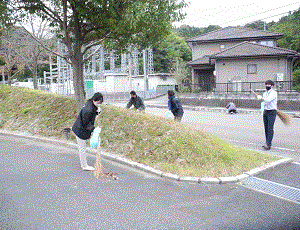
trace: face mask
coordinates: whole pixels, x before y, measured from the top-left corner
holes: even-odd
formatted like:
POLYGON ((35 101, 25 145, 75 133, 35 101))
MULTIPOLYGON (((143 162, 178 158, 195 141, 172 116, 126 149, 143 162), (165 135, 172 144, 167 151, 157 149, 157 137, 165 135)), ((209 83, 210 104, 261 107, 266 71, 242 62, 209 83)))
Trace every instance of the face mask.
POLYGON ((95 103, 93 104, 97 107, 100 107, 101 104, 95 103))
POLYGON ((266 86, 266 90, 268 91, 272 88, 270 86, 266 86))

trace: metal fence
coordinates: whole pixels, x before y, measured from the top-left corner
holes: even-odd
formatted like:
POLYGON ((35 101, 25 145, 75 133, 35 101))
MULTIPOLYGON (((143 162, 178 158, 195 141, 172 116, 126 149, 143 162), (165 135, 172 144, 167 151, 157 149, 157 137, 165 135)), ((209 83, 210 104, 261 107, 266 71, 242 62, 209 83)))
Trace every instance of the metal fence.
MULTIPOLYGON (((179 85, 179 91, 184 92, 192 92, 196 93, 205 92, 226 93, 250 93, 252 90, 257 92, 264 91, 265 91, 265 83, 264 81, 258 82, 248 82, 234 81, 236 82, 220 83, 216 83, 212 86, 211 84, 183 84, 179 85), (207 90, 207 89, 211 89, 212 90, 207 90)), ((273 87, 279 92, 292 92, 293 90, 293 82, 291 81, 274 81, 275 86, 273 87)))

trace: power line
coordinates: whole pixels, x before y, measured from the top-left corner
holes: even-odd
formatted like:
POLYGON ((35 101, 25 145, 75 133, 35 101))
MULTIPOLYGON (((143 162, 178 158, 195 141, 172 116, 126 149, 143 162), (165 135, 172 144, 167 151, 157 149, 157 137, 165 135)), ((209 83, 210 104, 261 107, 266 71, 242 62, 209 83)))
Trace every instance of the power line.
POLYGON ((201 10, 201 12, 210 11, 214 11, 222 7, 222 10, 217 12, 214 12, 214 14, 219 14, 225 11, 227 10, 225 9, 229 9, 226 11, 238 8, 250 6, 255 4, 253 3, 250 4, 244 5, 239 5, 232 7, 223 7, 221 6, 213 8, 201 10))
MULTIPOLYGON (((274 9, 269 10, 262 12, 252 15, 245 17, 239 18, 231 21, 225 22, 219 25, 229 24, 228 23, 242 20, 248 18, 263 14, 268 12, 276 10, 292 5, 299 3, 300 2, 296 2, 291 4, 290 4, 280 7, 278 7, 274 9)), ((291 12, 292 11, 290 11, 276 15, 271 16, 266 18, 263 18, 265 19, 277 16, 291 12)), ((293 12, 296 11, 295 9, 293 12)), ((263 19, 259 19, 262 20, 263 20, 263 19)), ((255 21, 257 21, 256 19, 255 21)))

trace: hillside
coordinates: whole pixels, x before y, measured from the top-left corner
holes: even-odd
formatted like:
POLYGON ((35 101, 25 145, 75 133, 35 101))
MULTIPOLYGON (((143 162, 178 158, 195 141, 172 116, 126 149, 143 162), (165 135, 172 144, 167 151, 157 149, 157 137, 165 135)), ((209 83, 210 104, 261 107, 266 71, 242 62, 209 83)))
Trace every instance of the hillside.
MULTIPOLYGON (((229 176, 234 176, 251 169, 279 159, 276 157, 267 155, 233 146, 214 136, 189 126, 183 123, 178 123, 171 120, 145 113, 141 113, 109 105, 103 105, 101 114, 96 121, 97 125, 101 124, 102 130, 101 134, 102 146, 107 152, 118 154, 127 158, 164 171, 184 176, 212 177, 229 176)), ((71 97, 65 97, 43 92, 15 87, 11 87, 1 84, 0 89, 0 129, 14 130, 26 132, 32 135, 40 135, 55 138, 62 138, 62 128, 71 126, 76 118, 76 108, 74 99, 71 97)), ((72 141, 76 140, 73 135, 72 141)))

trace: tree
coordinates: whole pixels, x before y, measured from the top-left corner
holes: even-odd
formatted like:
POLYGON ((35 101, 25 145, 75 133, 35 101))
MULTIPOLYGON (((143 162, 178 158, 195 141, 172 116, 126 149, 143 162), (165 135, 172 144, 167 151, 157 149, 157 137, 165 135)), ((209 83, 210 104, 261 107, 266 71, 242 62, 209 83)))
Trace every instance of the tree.
MULTIPOLYGON (((10 25, 10 19, 9 14, 10 14, 9 10, 8 5, 9 0, 3 0, 1 1, 0 2, 0 39, 1 37, 4 29, 9 23, 10 25)), ((0 58, 0 66, 1 66, 5 65, 5 61, 1 56, 0 58)), ((1 44, 1 39, 0 41, 0 46, 1 44)))
POLYGON ((207 27, 198 27, 186 25, 181 25, 180 27, 175 29, 175 31, 178 35, 187 39, 193 37, 199 36, 206 33, 222 28, 219 26, 215 25, 211 25, 207 27))
POLYGON ((73 70, 73 81, 78 112, 85 102, 85 95, 83 73, 83 64, 89 57, 86 53, 92 47, 100 44, 109 46, 113 45, 115 49, 125 49, 128 44, 133 44, 142 48, 152 45, 161 40, 171 31, 171 23, 184 17, 181 10, 186 5, 183 1, 178 3, 177 0, 16 0, 17 4, 18 10, 24 10, 29 13, 39 15, 50 21, 50 25, 56 28, 57 35, 66 47, 68 53, 63 57, 71 63, 73 70))
POLYGON ((246 24, 245 27, 254 29, 259 30, 265 30, 266 28, 266 22, 259 20, 254 22, 248 23, 246 24))
MULTIPOLYGON (((282 18, 276 25, 274 25, 275 30, 279 32, 283 30, 284 35, 282 39, 278 40, 278 43, 280 47, 286 48, 294 50, 298 52, 300 52, 300 33, 299 35, 300 27, 300 9, 299 9, 290 15, 282 18)), ((295 70, 300 67, 300 59, 297 59, 294 63, 293 67, 294 69, 295 70)))
MULTIPOLYGON (((300 32, 299 34, 300 28, 300 9, 287 16, 283 17, 275 24, 269 29, 272 31, 278 32, 284 34, 282 38, 278 40, 278 46, 284 48, 294 50, 298 52, 300 52, 300 32)), ((296 69, 300 67, 299 59, 294 65, 294 69, 296 69)))
POLYGON ((172 32, 167 38, 160 43, 157 49, 154 50, 154 60, 156 64, 155 70, 161 72, 171 72, 177 75, 179 79, 186 77, 188 68, 187 69, 186 62, 191 61, 192 57, 191 49, 188 46, 184 38, 179 36, 172 32))
POLYGON ((11 24, 11 20, 10 15, 11 14, 10 9, 8 6, 9 2, 9 0, 1 0, 0 3, 0 33, 3 28, 4 27, 11 24))
POLYGON ((20 66, 24 66, 20 58, 21 44, 23 43, 22 40, 24 40, 24 35, 26 38, 26 34, 21 28, 15 27, 10 27, 10 28, 3 30, 3 33, 1 38, 0 55, 4 61, 5 63, 4 67, 7 73, 8 77, 8 84, 12 84, 11 83, 13 75, 18 68, 20 71, 20 66))
POLYGON ((28 31, 24 26, 23 28, 28 34, 26 40, 22 41, 22 45, 21 52, 19 52, 19 56, 24 62, 31 72, 33 81, 34 89, 38 89, 38 65, 42 62, 41 58, 46 56, 47 54, 46 50, 42 47, 48 37, 48 41, 51 35, 48 31, 48 22, 32 15, 29 15, 27 19, 28 25, 29 26, 28 31))
POLYGON ((298 91, 300 91, 300 69, 296 69, 298 70, 294 71, 293 76, 293 88, 298 91))
POLYGON ((181 25, 180 27, 175 30, 179 36, 183 37, 187 39, 193 37, 198 36, 202 34, 203 34, 203 29, 198 27, 186 25, 181 25))

